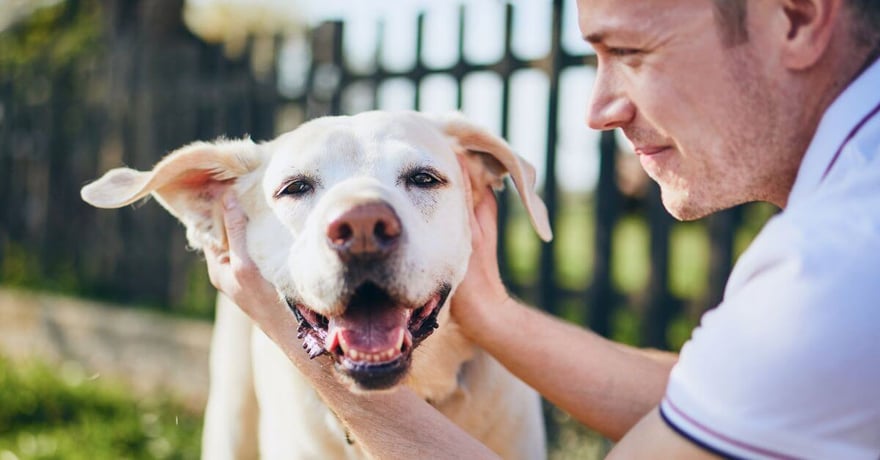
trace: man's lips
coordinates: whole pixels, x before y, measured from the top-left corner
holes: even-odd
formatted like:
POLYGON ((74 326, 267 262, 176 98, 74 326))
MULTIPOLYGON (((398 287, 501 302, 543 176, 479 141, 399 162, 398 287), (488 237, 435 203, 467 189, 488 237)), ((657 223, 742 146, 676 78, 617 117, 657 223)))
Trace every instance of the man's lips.
POLYGON ((666 151, 671 147, 667 146, 658 146, 649 145, 645 146, 635 146, 634 150, 637 155, 644 156, 652 156, 666 151))

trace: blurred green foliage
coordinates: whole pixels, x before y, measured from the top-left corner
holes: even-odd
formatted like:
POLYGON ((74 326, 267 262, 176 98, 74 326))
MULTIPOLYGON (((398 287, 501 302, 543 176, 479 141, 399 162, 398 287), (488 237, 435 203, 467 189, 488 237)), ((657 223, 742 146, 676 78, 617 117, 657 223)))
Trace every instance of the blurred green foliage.
POLYGON ((54 367, 37 362, 19 363, 0 357, 0 459, 66 459, 194 459, 199 457, 201 417, 186 410, 166 396, 137 399, 124 387, 86 376, 82 370, 73 365, 54 367))
POLYGON ((581 424, 570 416, 557 408, 551 406, 546 408, 545 415, 552 423, 554 431, 548 435, 548 460, 599 460, 605 458, 613 445, 610 441, 581 424))
POLYGON ((26 85, 45 80, 48 75, 55 75, 67 72, 94 56, 99 49, 101 31, 100 10, 96 0, 68 0, 38 10, 21 21, 0 33, 0 78, 13 81, 20 85, 26 85))
MULTIPOLYGON (((40 362, 16 363, 0 356, 0 460, 173 459, 194 459, 199 457, 202 419, 199 415, 190 413, 165 396, 138 400, 122 387, 91 378, 74 365, 50 366, 40 362)), ((556 432, 549 447, 549 459, 554 460, 603 458, 611 445, 604 438, 586 428, 558 409, 548 406, 548 416, 553 419, 556 432)))
MULTIPOLYGON (((645 215, 629 214, 620 217, 613 230, 612 265, 612 284, 623 297, 623 304, 613 311, 612 338, 628 344, 638 344, 641 331, 641 318, 637 304, 641 299, 648 285, 650 274, 650 230, 645 215)), ((669 256, 669 291, 684 303, 682 312, 670 324, 667 333, 670 348, 676 350, 688 339, 699 318, 699 313, 689 306, 702 304, 708 292, 708 275, 711 246, 705 219, 691 222, 675 222, 670 231, 669 256)), ((593 199, 589 195, 562 194, 559 214, 554 225, 554 237, 556 241, 556 275, 562 288, 581 291, 590 285, 593 272, 595 225, 593 199)), ((509 209, 511 218, 504 237, 508 245, 506 255, 510 268, 510 282, 520 285, 534 285, 537 281, 537 267, 541 245, 522 208, 515 200, 511 200, 509 209)), ((734 252, 737 257, 745 250, 769 218, 778 211, 770 204, 756 203, 747 205, 742 210, 742 221, 735 234, 734 252)), ((580 301, 562 300, 559 310, 564 318, 575 323, 583 324, 588 305, 580 301)))
POLYGON ((46 277, 37 257, 20 245, 9 241, 5 241, 2 250, 4 256, 0 261, 0 282, 5 285, 40 290, 44 290, 63 293, 71 295, 83 295, 79 277, 70 261, 62 261, 54 268, 52 277, 46 277))
MULTIPOLYGON (((21 246, 9 241, 0 241, 3 256, 0 260, 0 286, 5 286, 36 291, 44 291, 85 298, 91 298, 105 301, 113 299, 113 287, 90 285, 76 269, 71 261, 67 260, 56 261, 51 271, 51 276, 45 276, 46 271, 41 267, 39 258, 21 246)), ((216 291, 211 284, 204 263, 199 262, 188 265, 186 273, 185 294, 179 305, 165 305, 146 303, 127 303, 126 307, 147 309, 182 317, 208 320, 213 319, 216 291)))

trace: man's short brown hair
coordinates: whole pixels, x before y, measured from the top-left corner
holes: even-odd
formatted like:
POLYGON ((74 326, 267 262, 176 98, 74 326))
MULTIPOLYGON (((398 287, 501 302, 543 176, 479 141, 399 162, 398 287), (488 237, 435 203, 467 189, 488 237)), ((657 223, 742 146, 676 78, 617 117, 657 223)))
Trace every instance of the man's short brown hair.
MULTIPOLYGON (((733 46, 748 41, 748 33, 746 25, 747 7, 747 0, 713 0, 715 8, 715 16, 718 23, 723 43, 728 46, 733 46)), ((880 46, 880 0, 847 0, 848 5, 854 17, 855 24, 853 29, 854 37, 860 45, 867 46, 873 49, 880 46)))
POLYGON ((880 47, 880 1, 876 0, 848 0, 849 5, 855 18, 854 37, 861 45, 869 47, 876 52, 878 47, 880 47))

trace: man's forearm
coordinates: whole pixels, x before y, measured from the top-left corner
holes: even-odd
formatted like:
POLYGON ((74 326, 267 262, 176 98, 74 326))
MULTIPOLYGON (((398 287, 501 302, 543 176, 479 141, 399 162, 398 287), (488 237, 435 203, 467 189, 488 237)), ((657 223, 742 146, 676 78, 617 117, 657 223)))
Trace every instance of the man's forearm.
POLYGON ((469 326, 473 340, 488 351, 512 372, 534 388, 550 401, 583 423, 613 440, 618 440, 662 399, 670 370, 677 358, 675 354, 651 350, 642 350, 612 342, 578 326, 563 321, 510 299, 506 306, 491 309, 495 316, 490 318, 473 318, 474 324, 469 326))
MULTIPOLYGON (((350 431, 356 442, 370 457, 383 459, 426 458, 497 459, 496 455, 407 388, 401 387, 394 390, 371 393, 352 393, 333 376, 332 364, 324 356, 312 360, 297 346, 281 346, 294 364, 312 383, 314 387, 324 401, 350 431)), ((278 324, 266 331, 277 344, 298 344, 295 321, 288 324, 278 324)))

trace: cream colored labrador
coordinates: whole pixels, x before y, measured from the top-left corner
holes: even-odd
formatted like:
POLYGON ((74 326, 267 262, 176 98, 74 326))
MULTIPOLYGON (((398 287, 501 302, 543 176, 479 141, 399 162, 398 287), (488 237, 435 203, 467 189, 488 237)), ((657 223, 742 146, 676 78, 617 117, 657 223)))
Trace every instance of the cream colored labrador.
MULTIPOLYGON (((119 208, 151 195, 184 224, 192 248, 226 248, 220 196, 232 187, 248 216, 247 245, 252 259, 296 316, 304 349, 312 358, 332 359, 337 374, 355 391, 383 390, 406 384, 464 429, 505 458, 537 459, 546 457, 543 419, 538 395, 459 333, 446 305, 466 271, 471 241, 465 182, 469 179, 473 187, 501 186, 503 176, 509 174, 538 234, 545 240, 552 238, 545 207, 534 191, 534 169, 514 153, 503 140, 470 123, 460 115, 430 116, 413 112, 368 112, 357 115, 316 119, 269 142, 257 144, 247 139, 190 144, 170 154, 148 172, 117 168, 82 189, 82 199, 100 208, 119 208), (457 159, 464 158, 469 177, 465 178, 457 159)), ((342 426, 288 359, 230 300, 219 297, 210 365, 211 384, 203 437, 203 457, 211 460, 244 457, 342 459, 364 457, 342 426)))

